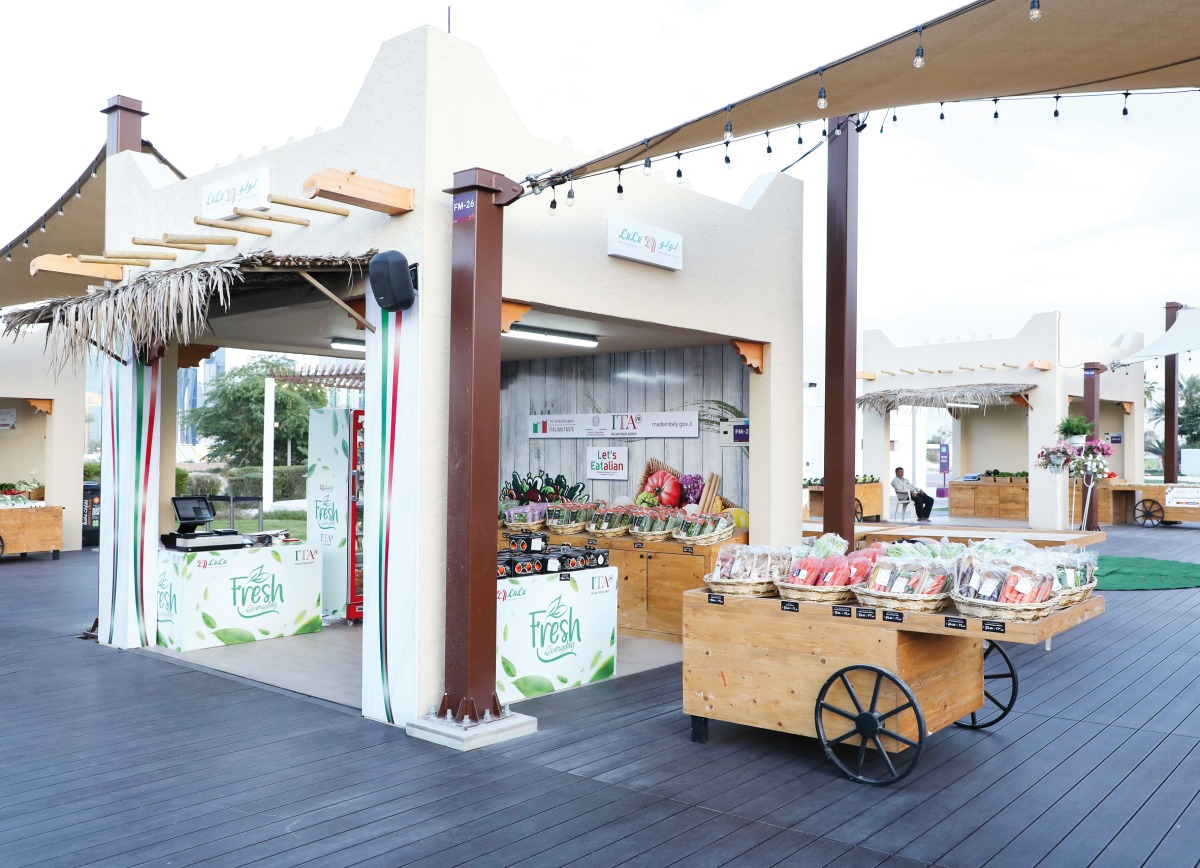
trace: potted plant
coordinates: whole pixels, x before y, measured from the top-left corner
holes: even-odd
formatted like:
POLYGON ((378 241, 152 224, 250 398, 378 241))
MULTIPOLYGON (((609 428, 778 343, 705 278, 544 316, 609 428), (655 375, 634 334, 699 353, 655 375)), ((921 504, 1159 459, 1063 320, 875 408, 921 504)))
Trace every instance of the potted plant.
POLYGON ((1059 422, 1056 428, 1056 434, 1070 446, 1082 446, 1088 435, 1092 433, 1093 425, 1085 416, 1081 415, 1074 416, 1068 415, 1059 422))
POLYGON ((1035 461, 1036 466, 1043 469, 1047 469, 1056 474, 1061 473, 1078 454, 1076 448, 1060 440, 1053 445, 1044 447, 1040 450, 1035 461))

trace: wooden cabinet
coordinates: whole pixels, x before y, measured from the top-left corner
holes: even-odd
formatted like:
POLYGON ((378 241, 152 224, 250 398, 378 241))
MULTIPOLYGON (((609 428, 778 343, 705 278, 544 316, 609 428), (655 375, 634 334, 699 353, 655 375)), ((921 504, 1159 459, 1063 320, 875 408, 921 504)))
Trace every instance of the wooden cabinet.
POLYGON ((990 517, 1012 519, 1028 519, 1028 485, 1005 479, 998 482, 950 482, 949 516, 978 517, 990 517))
POLYGON ((48 506, 29 508, 0 508, 0 554, 9 555, 33 552, 51 552, 53 560, 58 558, 63 546, 63 507, 48 506))
POLYGON ((647 565, 644 552, 627 551, 610 549, 610 565, 618 570, 618 627, 645 630, 647 614, 647 565))

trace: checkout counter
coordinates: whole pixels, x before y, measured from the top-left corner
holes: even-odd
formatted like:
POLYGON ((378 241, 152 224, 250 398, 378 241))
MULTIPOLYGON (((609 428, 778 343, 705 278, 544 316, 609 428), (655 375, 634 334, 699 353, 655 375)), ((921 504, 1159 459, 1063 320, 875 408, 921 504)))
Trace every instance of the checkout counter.
POLYGON ((179 525, 177 532, 163 535, 158 565, 158 644, 179 651, 257 641, 319 631, 322 627, 321 606, 322 582, 321 557, 318 548, 303 542, 275 544, 273 536, 258 534, 246 537, 234 531, 210 531, 207 526, 216 518, 207 497, 180 497, 172 499, 179 525))

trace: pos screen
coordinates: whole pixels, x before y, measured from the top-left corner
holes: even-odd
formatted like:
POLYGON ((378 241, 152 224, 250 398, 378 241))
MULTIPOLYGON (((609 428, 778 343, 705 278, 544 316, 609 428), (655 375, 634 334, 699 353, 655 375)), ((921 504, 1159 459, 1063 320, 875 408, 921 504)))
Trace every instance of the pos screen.
POLYGON ((196 526, 213 521, 215 517, 212 505, 207 497, 199 496, 192 496, 188 497, 172 497, 174 511, 181 526, 186 525, 196 526))

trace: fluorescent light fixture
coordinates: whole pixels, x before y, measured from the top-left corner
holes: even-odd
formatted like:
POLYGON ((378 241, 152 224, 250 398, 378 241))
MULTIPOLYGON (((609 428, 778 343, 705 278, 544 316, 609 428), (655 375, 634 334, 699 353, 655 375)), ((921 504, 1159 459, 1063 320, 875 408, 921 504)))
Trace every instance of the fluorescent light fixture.
POLYGON ((598 341, 596 337, 590 335, 522 326, 513 324, 508 332, 501 333, 503 336, 565 345, 592 348, 598 346, 598 341))
POLYGON ((332 349, 339 350, 365 353, 365 341, 360 341, 349 339, 335 338, 330 341, 330 346, 332 349))
POLYGON ((944 405, 948 408, 953 407, 971 409, 978 409, 980 405, 976 403, 964 403, 948 402, 944 405))

